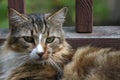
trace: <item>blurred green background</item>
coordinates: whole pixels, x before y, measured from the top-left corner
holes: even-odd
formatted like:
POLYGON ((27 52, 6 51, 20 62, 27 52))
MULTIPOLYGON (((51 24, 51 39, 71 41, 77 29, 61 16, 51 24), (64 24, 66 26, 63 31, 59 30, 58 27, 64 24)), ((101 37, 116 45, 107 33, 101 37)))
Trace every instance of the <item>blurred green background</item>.
MULTIPOLYGON (((70 9, 69 10, 65 24, 65 26, 74 26, 75 24, 75 0, 26 0, 26 12, 27 14, 32 13, 44 13, 48 12, 55 11, 65 6, 66 6, 70 9)), ((114 15, 115 11, 119 11, 116 13, 119 13, 120 12, 118 8, 119 4, 116 6, 115 4, 119 2, 120 0, 99 0, 93 0, 93 13, 94 21, 94 25, 120 25, 119 20, 120 22, 120 18, 119 14, 115 14, 114 15), (114 1, 114 5, 113 2, 113 1, 114 1), (115 15, 117 16, 114 16, 115 15)), ((0 0, 0 27, 3 28, 8 27, 8 21, 7 8, 8 6, 7 7, 7 3, 8 5, 7 0, 0 0)))

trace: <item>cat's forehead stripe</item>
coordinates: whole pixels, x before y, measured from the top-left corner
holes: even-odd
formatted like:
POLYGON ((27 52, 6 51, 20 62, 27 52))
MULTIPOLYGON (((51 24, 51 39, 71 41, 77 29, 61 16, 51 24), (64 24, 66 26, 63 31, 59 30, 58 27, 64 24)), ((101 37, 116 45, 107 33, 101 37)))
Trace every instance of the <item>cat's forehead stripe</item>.
POLYGON ((41 42, 42 36, 42 34, 40 34, 39 37, 39 42, 41 42))
POLYGON ((44 18, 44 29, 43 33, 45 33, 46 32, 48 28, 46 20, 44 18))
POLYGON ((37 24, 34 23, 34 28, 37 34, 38 31, 37 26, 38 28, 37 24))
POLYGON ((36 32, 40 32, 45 33, 47 29, 47 25, 45 19, 44 20, 44 15, 40 14, 31 14, 33 15, 29 15, 32 20, 33 28, 33 30, 34 28, 36 32))

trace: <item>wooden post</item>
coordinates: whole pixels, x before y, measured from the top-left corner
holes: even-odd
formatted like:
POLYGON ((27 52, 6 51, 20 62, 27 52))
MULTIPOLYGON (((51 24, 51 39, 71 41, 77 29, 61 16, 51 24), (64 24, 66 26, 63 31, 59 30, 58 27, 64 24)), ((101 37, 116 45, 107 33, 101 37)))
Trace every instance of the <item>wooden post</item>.
POLYGON ((88 33, 92 32, 93 21, 92 16, 92 0, 76 0, 76 31, 79 32, 88 33))
MULTIPOLYGON (((10 16, 9 12, 10 14, 10 8, 12 8, 23 14, 25 14, 25 10, 26 12, 25 7, 26 7, 25 4, 25 0, 8 0, 8 15, 10 16)), ((10 20, 9 21, 10 23, 10 20)))
POLYGON ((25 4, 25 0, 8 0, 8 9, 12 8, 16 10, 21 13, 25 13, 25 6, 26 8, 25 4))

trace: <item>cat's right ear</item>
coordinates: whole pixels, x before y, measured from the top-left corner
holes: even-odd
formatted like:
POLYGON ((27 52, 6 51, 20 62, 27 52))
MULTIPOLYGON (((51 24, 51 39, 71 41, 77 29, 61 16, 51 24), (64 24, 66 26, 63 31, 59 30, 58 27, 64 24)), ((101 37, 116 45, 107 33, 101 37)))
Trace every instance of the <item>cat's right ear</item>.
POLYGON ((10 8, 10 24, 18 25, 27 21, 28 21, 28 18, 24 16, 24 15, 19 13, 19 12, 14 9, 10 8))
POLYGON ((52 21, 54 23, 60 25, 58 24, 63 24, 65 20, 68 9, 69 8, 65 7, 53 13, 46 15, 48 16, 47 19, 48 21, 52 21))

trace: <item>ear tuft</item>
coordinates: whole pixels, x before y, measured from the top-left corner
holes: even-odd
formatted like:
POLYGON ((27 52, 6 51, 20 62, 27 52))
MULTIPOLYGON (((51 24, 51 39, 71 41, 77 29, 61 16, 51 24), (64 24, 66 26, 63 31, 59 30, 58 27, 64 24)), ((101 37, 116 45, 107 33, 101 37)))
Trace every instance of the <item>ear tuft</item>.
POLYGON ((10 24, 20 24, 28 20, 28 18, 21 14, 17 11, 14 9, 10 8, 10 24))
POLYGON ((68 9, 69 8, 65 7, 61 9, 49 16, 47 19, 52 21, 57 24, 57 23, 62 24, 60 23, 64 23, 68 9))

